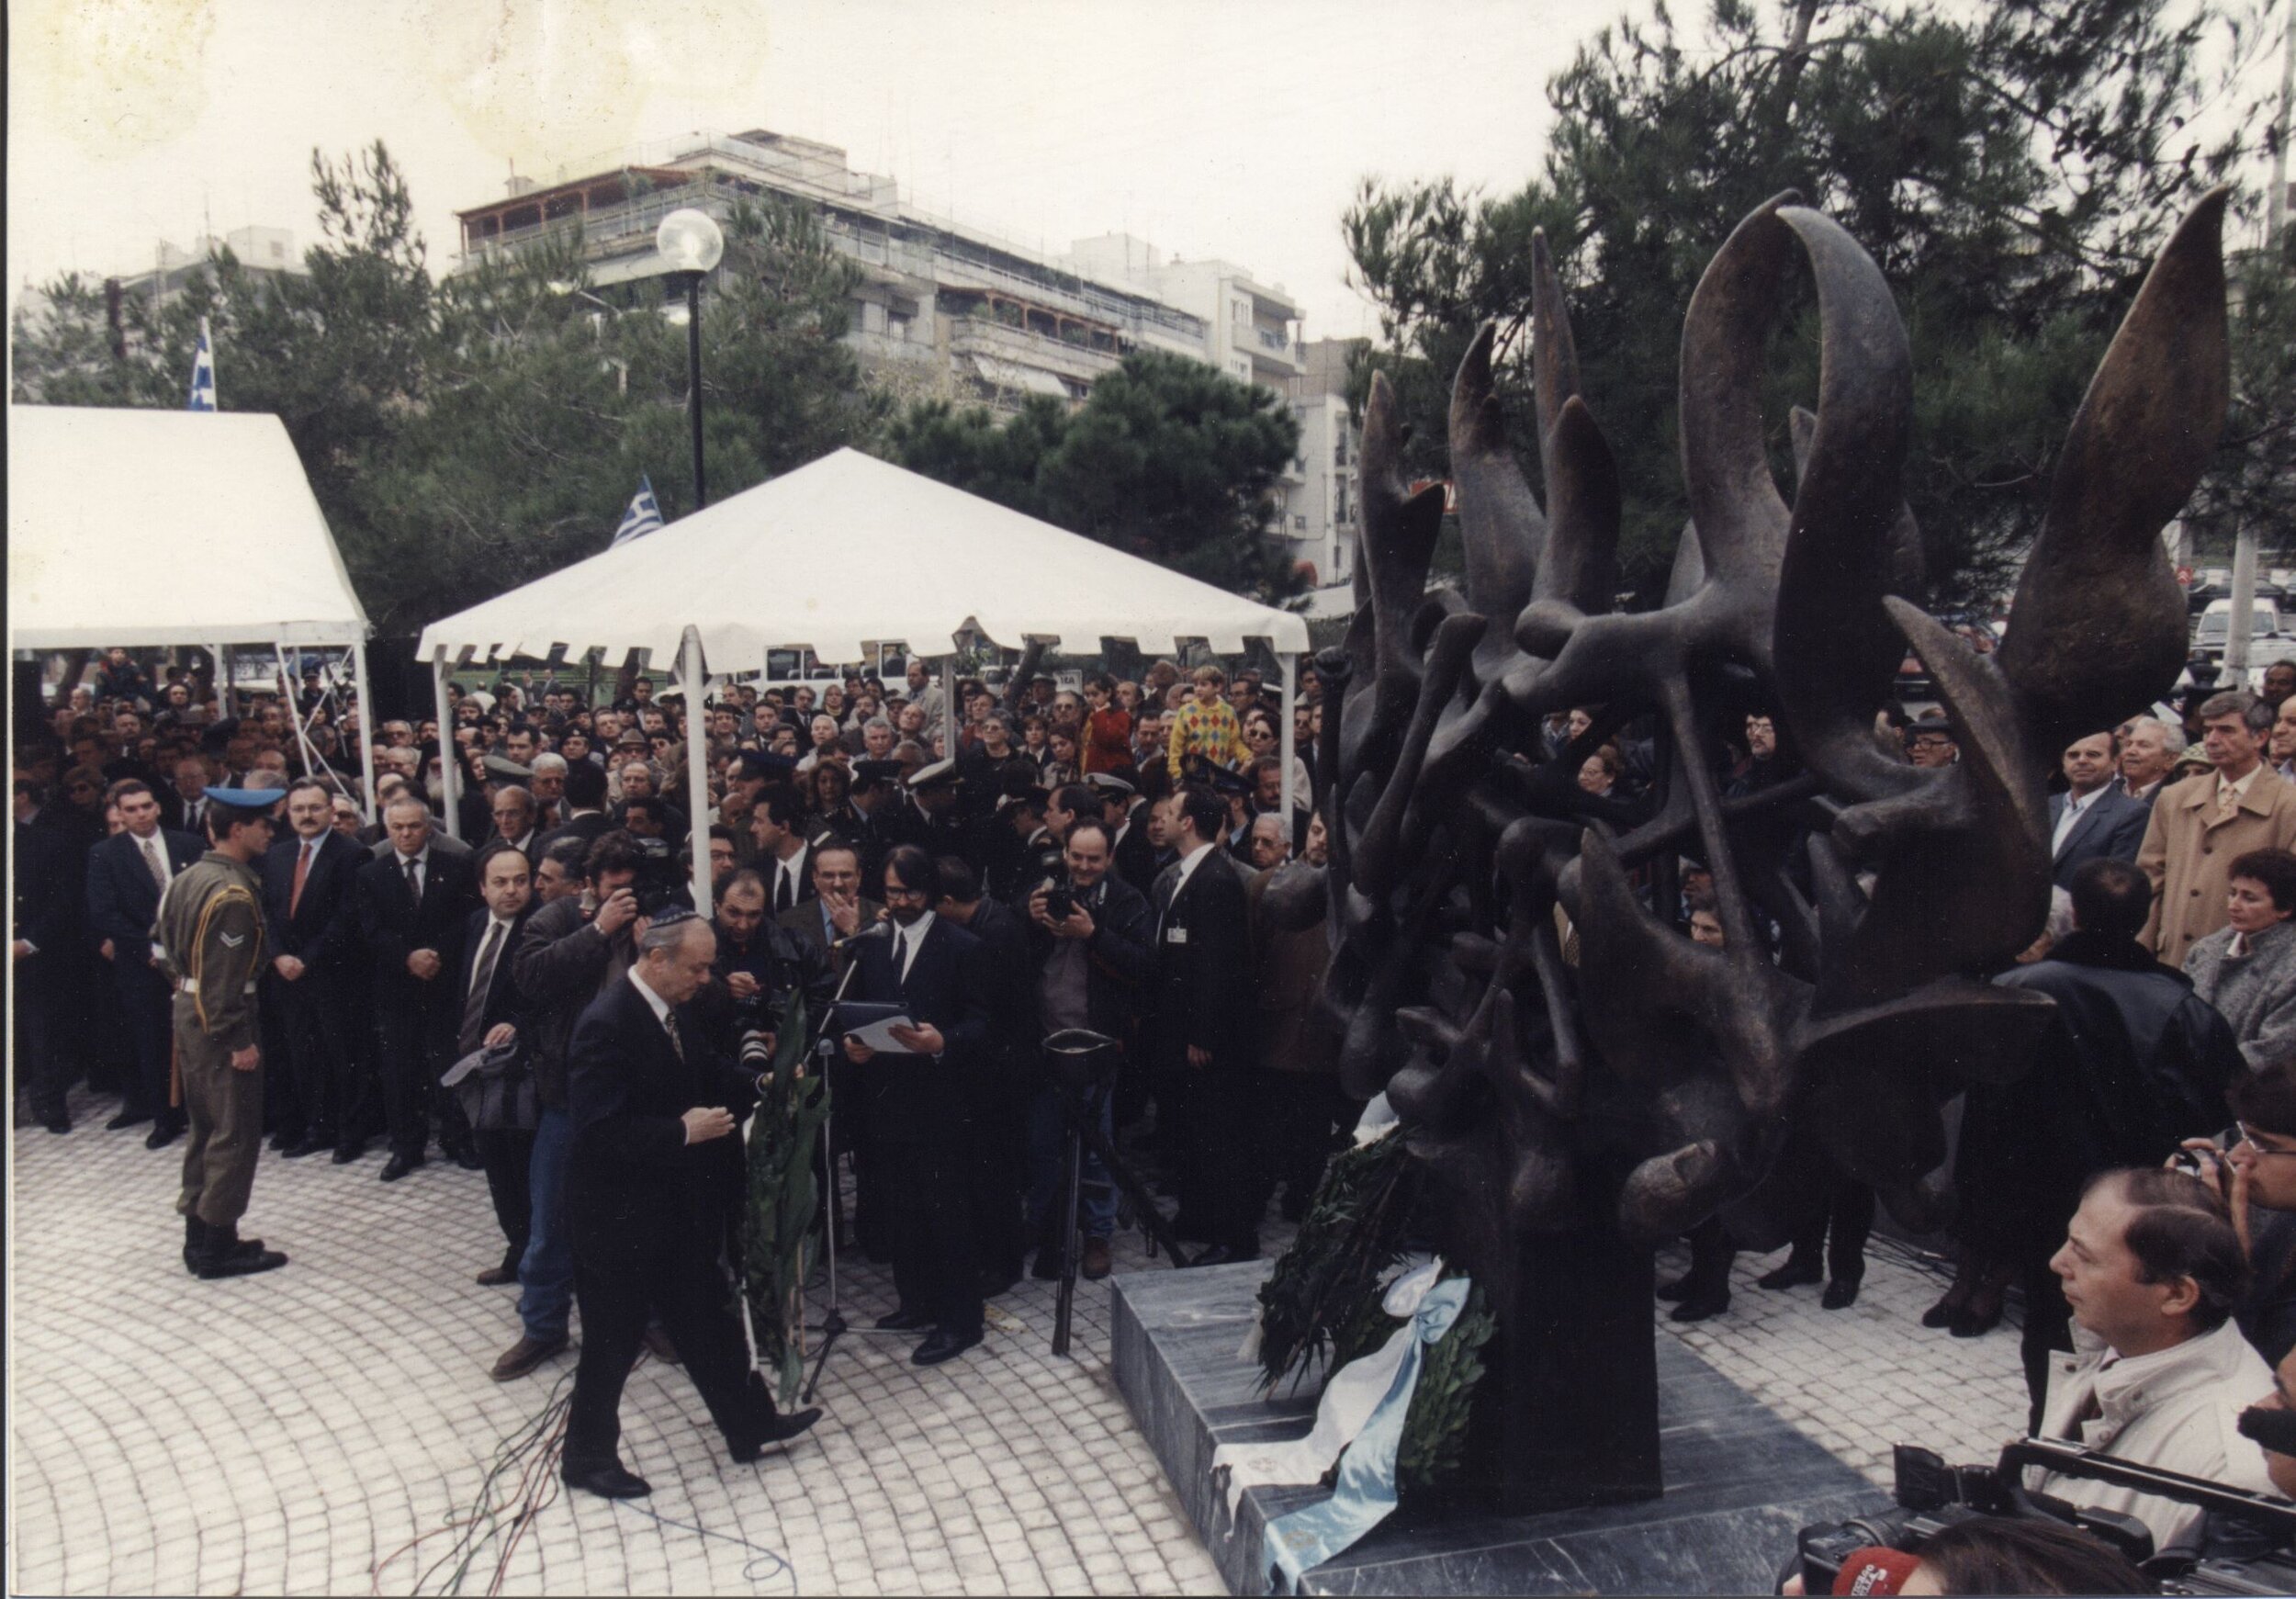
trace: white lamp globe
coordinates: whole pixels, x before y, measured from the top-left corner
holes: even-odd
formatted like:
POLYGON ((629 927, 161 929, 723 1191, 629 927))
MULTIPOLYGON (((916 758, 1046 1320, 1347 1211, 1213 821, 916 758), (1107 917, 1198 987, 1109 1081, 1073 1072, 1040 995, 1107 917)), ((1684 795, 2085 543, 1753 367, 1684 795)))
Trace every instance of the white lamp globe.
POLYGON ((705 211, 687 207, 671 212, 661 220, 657 232, 657 250, 674 271, 705 273, 715 268, 722 258, 725 239, 719 226, 705 211))

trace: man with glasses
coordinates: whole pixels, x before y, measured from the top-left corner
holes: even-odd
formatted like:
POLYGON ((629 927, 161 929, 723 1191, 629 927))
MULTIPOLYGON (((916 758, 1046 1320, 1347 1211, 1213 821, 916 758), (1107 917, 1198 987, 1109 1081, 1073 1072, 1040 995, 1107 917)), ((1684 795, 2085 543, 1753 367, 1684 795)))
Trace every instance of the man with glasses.
POLYGON ((2189 1139, 2184 1147, 2199 1166, 2200 1176, 2223 1193, 2253 1274, 2252 1287, 2235 1312, 2243 1333, 2267 1362, 2277 1367, 2296 1346, 2296 1061, 2283 1061, 2235 1078, 2225 1098, 2236 1119, 2228 1132, 2214 1140, 2189 1139))

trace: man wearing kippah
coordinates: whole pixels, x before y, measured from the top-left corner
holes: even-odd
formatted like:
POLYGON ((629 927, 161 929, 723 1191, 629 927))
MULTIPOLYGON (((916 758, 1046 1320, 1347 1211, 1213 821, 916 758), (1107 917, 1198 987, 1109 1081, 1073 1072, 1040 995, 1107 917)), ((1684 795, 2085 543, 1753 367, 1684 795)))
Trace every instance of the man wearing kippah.
POLYGON ((265 944, 259 879, 253 868, 272 842, 271 813, 285 791, 208 787, 202 810, 210 850, 173 879, 161 901, 152 935, 174 987, 173 1023, 178 1073, 189 1132, 178 1211, 186 1220, 186 1267, 204 1280, 270 1271, 287 1263, 284 1255, 238 1238, 237 1222, 246 1210, 263 1136, 264 1094, 256 988, 265 944))

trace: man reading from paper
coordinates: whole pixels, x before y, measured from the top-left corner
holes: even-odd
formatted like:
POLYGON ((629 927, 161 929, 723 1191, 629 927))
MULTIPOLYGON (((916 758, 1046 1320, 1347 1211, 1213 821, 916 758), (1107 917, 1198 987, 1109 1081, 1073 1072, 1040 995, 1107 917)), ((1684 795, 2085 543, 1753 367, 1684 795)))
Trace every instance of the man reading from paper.
POLYGON ((846 1059, 863 1068, 872 1166, 885 1176, 892 1222, 896 1310, 877 1323, 882 1330, 930 1330, 912 1357, 920 1367, 941 1363, 981 1342, 983 1319, 975 1241, 965 1178, 974 1069, 985 1045, 990 1021, 980 943, 969 933, 934 914, 939 890, 931 860, 921 848, 903 844, 888 853, 883 895, 894 934, 851 944, 855 963, 849 998, 901 1006, 916 1025, 891 1027, 888 1037, 908 1053, 880 1053, 852 1033, 844 1042, 846 1059))

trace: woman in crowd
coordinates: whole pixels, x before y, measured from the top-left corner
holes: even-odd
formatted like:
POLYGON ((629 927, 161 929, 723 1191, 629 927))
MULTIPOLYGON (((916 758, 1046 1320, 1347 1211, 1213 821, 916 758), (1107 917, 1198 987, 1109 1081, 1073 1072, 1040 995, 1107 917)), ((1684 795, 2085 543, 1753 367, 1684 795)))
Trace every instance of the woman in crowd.
POLYGON ((2183 969, 2192 980, 2196 995, 2215 1008, 2230 1025, 2251 1070, 2296 1055, 2296 853, 2270 849, 2247 852, 2231 862, 2227 897, 2228 925, 2197 941, 2188 952, 2183 969))

